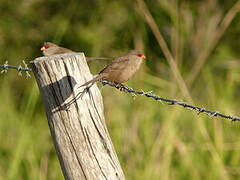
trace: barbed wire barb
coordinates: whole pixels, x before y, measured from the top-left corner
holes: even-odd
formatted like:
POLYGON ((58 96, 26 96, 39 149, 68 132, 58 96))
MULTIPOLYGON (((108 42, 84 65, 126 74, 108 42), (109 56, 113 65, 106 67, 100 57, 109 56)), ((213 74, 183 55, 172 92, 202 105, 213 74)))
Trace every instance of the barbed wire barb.
POLYGON ((29 77, 31 77, 30 73, 28 73, 33 71, 31 70, 33 69, 29 68, 28 67, 24 60, 23 61, 24 67, 20 66, 22 65, 17 66, 9 65, 7 60, 3 65, 0 65, 0 69, 2 69, 0 73, 6 73, 8 69, 14 69, 18 71, 19 71, 19 75, 21 75, 22 70, 24 72, 26 72, 26 76, 29 77))
POLYGON ((18 67, 18 72, 19 70, 18 75, 21 76, 22 76, 22 70, 21 72, 22 66, 20 64, 18 67))
POLYGON ((0 74, 7 73, 7 71, 8 61, 4 61, 6 62, 2 65, 3 67, 3 71, 2 69, 0 73, 2 73, 0 74))
MULTIPOLYGON (((25 69, 29 69, 31 68, 28 68, 28 64, 24 61, 26 60, 24 60, 22 61, 25 69)), ((25 71, 26 73, 26 78, 30 78, 31 76, 29 72, 31 71, 25 71)))

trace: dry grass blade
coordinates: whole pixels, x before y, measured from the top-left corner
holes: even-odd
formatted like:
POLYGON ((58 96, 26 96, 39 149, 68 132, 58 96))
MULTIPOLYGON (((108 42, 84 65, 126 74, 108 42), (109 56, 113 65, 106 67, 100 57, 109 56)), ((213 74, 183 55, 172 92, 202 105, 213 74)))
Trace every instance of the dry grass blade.
POLYGON ((198 75, 206 61, 209 56, 225 32, 226 30, 229 26, 236 15, 240 10, 240 1, 237 1, 233 6, 226 14, 223 18, 220 24, 216 30, 215 36, 209 45, 209 47, 197 58, 196 62, 193 67, 190 73, 189 72, 189 76, 187 79, 188 85, 191 86, 191 85, 194 81, 198 75))
POLYGON ((181 74, 177 66, 176 62, 173 57, 159 29, 147 6, 143 0, 137 0, 139 6, 140 12, 145 17, 147 24, 148 24, 157 40, 157 41, 163 52, 169 64, 174 77, 176 80, 181 91, 185 98, 187 98, 188 101, 192 101, 192 99, 185 82, 183 79, 181 74))

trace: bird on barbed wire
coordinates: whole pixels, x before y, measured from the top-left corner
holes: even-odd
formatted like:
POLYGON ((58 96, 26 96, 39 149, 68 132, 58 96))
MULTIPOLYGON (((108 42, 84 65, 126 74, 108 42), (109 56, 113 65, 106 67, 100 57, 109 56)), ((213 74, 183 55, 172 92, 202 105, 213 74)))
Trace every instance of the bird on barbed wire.
MULTIPOLYGON (((60 54, 69 53, 73 53, 75 52, 71 50, 63 47, 58 46, 58 45, 51 42, 45 42, 43 46, 40 49, 42 52, 44 56, 48 56, 60 54)), ((97 60, 109 60, 109 58, 99 57, 86 57, 87 62, 88 61, 97 60)))
POLYGON ((96 81, 106 80, 106 81, 121 85, 121 83, 128 81, 137 71, 139 69, 142 62, 146 57, 141 51, 137 50, 131 50, 126 54, 124 55, 113 59, 112 62, 99 72, 99 74, 91 80, 80 86, 81 87, 86 86, 90 84, 89 89, 96 81))

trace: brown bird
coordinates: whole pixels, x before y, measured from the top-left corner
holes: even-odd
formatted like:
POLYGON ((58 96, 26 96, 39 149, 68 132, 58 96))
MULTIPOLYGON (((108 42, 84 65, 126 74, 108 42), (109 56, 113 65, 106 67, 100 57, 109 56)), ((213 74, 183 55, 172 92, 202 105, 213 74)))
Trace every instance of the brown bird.
POLYGON ((91 84, 90 87, 96 82, 102 80, 106 80, 113 83, 120 84, 129 80, 136 72, 139 68, 142 62, 142 60, 146 58, 146 57, 141 51, 135 50, 131 50, 126 54, 120 57, 113 59, 113 61, 108 65, 95 77, 91 80, 80 86, 80 87, 89 85, 90 84, 91 84))
MULTIPOLYGON (((71 50, 63 47, 61 47, 53 43, 49 42, 45 42, 43 46, 42 46, 40 50, 41 50, 44 56, 49 56, 59 54, 70 53, 73 52, 71 53, 75 52, 71 50)), ((100 58, 90 57, 86 57, 87 62, 88 61, 95 60, 109 60, 109 58, 104 58, 98 57, 100 58)))

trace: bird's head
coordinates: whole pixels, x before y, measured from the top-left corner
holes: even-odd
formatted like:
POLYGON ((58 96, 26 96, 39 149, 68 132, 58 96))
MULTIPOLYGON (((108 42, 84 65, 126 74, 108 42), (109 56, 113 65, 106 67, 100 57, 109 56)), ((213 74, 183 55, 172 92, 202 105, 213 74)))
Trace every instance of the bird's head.
POLYGON ((141 58, 142 60, 146 59, 146 57, 141 51, 137 50, 132 50, 127 54, 134 55, 141 58))
POLYGON ((46 49, 53 48, 57 47, 57 45, 53 43, 49 42, 45 42, 44 44, 40 49, 41 51, 45 51, 46 49))
POLYGON ((137 56, 143 59, 146 59, 146 56, 144 54, 140 53, 136 54, 137 56))

